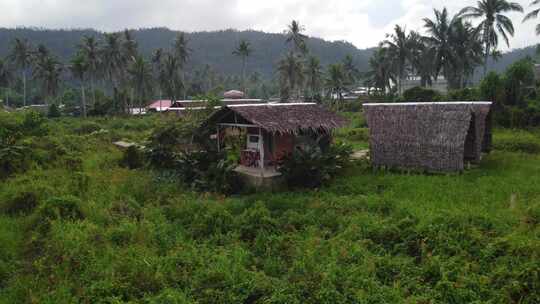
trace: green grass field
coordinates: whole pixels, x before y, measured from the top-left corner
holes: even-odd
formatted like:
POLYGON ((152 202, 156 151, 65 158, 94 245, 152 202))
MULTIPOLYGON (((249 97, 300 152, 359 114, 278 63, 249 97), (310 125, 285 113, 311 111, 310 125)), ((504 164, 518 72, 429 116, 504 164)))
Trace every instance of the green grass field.
MULTIPOLYGON (((274 193, 254 193, 228 197, 190 191, 165 174, 144 169, 130 170, 120 167, 121 152, 110 144, 117 139, 144 141, 156 124, 155 117, 126 119, 100 119, 87 122, 71 119, 48 122, 49 136, 31 139, 41 162, 26 172, 0 182, 0 303, 540 303, 540 150, 540 133, 533 131, 495 130, 495 151, 484 158, 480 165, 461 174, 439 175, 407 174, 372 170, 367 163, 358 162, 328 186, 317 190, 274 193)), ((337 138, 351 143, 358 149, 367 147, 365 124, 351 114, 351 127, 338 131, 337 138)))

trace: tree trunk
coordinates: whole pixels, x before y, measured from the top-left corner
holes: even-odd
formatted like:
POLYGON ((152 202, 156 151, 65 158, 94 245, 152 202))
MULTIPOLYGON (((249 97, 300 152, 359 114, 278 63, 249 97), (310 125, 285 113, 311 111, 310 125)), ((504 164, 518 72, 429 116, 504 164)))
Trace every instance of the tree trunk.
POLYGON ((95 79, 94 75, 92 75, 91 79, 91 83, 92 99, 92 103, 94 107, 96 103, 95 84, 95 79))
POLYGON ((246 92, 245 77, 246 60, 246 59, 244 56, 242 59, 242 90, 244 93, 244 94, 248 93, 246 92))
POLYGON ((23 70, 23 101, 23 106, 26 106, 27 102, 26 85, 26 72, 27 71, 23 70))
POLYGON ((83 118, 86 118, 87 116, 86 103, 85 86, 83 81, 81 84, 82 103, 82 114, 83 118))

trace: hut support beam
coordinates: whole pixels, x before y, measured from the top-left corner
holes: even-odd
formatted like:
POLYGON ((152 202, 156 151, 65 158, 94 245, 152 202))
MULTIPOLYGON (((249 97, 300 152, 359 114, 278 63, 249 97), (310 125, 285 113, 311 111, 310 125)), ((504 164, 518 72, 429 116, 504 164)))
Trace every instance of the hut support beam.
POLYGON ((217 125, 217 151, 220 152, 221 152, 221 148, 220 135, 220 127, 221 126, 217 125))
POLYGON ((260 152, 259 150, 260 158, 260 163, 261 175, 264 175, 264 142, 262 134, 262 128, 259 128, 259 146, 260 152))

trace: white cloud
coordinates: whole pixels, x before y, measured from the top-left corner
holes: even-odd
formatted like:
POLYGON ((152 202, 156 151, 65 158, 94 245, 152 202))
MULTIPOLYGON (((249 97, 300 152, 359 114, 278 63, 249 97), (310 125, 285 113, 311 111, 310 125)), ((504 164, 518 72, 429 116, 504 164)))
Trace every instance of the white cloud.
MULTIPOLYGON (((471 0, 455 0, 451 2, 442 0, 302 0, 229 0, 225 1, 221 0, 1 0, 0 5, 0 26, 8 27, 23 26, 33 26, 53 28, 94 28, 107 31, 131 28, 162 26, 184 31, 213 30, 229 28, 262 30, 272 32, 282 32, 292 19, 299 20, 306 28, 307 34, 331 40, 347 40, 362 48, 374 46, 397 24, 403 25, 412 30, 422 30, 423 23, 422 18, 433 16, 433 8, 442 9, 445 5, 452 14, 458 12, 462 7, 476 4, 471 0)), ((511 14, 516 30, 516 35, 511 42, 513 47, 521 47, 537 43, 538 39, 534 33, 535 22, 521 24, 522 14, 511 14)), ((517 1, 527 8, 528 0, 517 1)))

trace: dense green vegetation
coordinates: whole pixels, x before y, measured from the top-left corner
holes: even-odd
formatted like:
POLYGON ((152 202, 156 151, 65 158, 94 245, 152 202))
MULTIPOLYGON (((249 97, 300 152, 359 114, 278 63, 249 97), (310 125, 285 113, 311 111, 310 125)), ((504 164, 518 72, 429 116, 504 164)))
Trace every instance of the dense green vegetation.
MULTIPOLYGON (((122 139, 141 142, 150 136, 163 117, 77 119, 73 118, 45 119, 25 114, 1 113, 2 131, 10 125, 21 131, 13 141, 22 148, 30 146, 27 167, 2 180, 0 187, 0 301, 7 303, 306 303, 454 303, 475 302, 510 303, 537 303, 540 299, 540 199, 540 132, 534 131, 496 130, 495 151, 484 159, 480 166, 455 175, 411 175, 384 171, 374 172, 363 162, 357 163, 337 179, 317 191, 288 191, 280 193, 258 193, 229 196, 194 192, 174 176, 163 171, 126 168, 123 153, 112 145, 112 141, 122 139)), ((351 132, 364 126, 359 113, 351 114, 353 121, 348 132, 339 133, 340 138, 360 145, 363 137, 351 132)))

